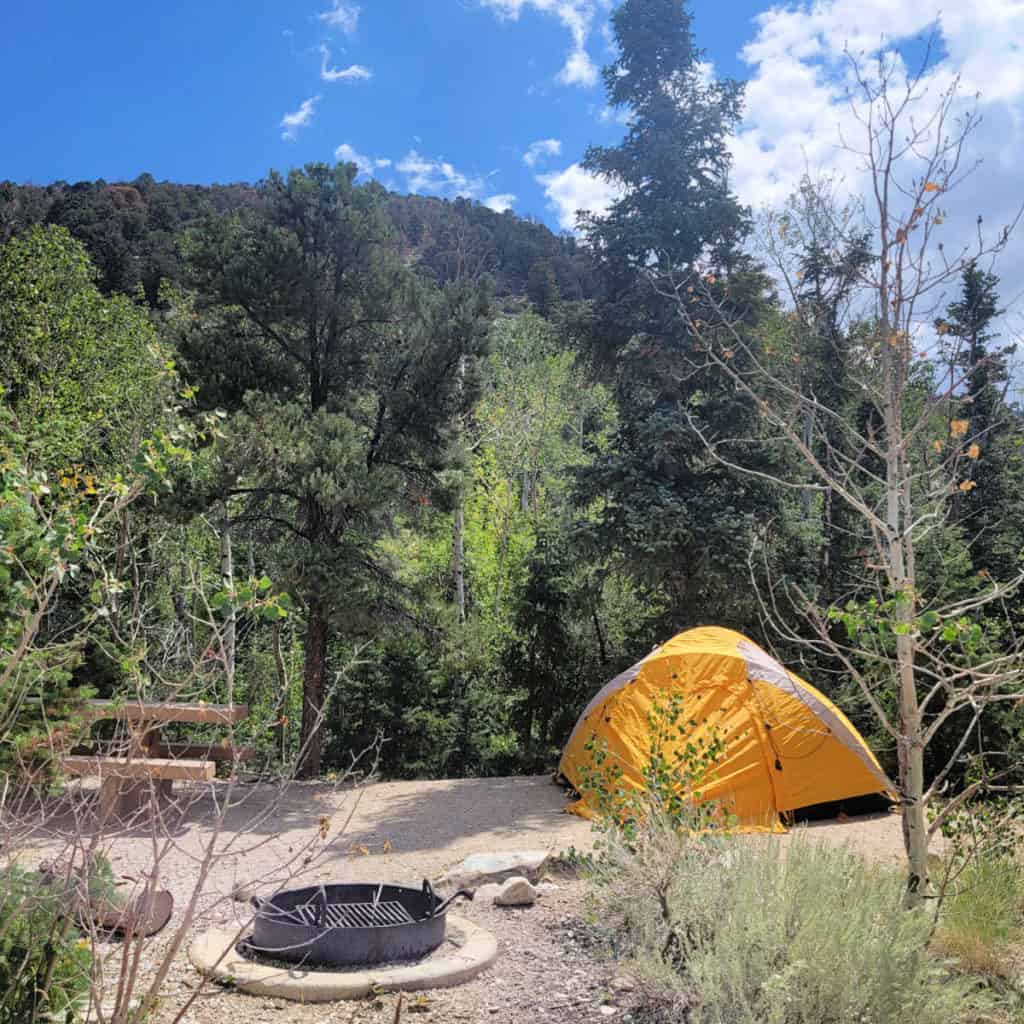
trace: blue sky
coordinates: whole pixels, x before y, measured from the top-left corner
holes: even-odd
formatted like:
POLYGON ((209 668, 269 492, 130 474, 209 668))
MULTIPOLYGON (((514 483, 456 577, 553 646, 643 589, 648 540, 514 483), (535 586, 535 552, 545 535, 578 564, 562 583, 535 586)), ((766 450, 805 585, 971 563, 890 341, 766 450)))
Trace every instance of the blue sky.
MULTIPOLYGON (((331 160, 342 144, 374 163, 374 174, 397 190, 469 194, 558 226, 559 214, 538 178, 572 165, 590 142, 614 142, 622 126, 602 118, 603 90, 593 73, 611 57, 606 34, 608 4, 602 0, 367 0, 360 4, 310 0, 240 4, 237 0, 181 0, 165 3, 4 0, 0 24, 0 84, 3 94, 1 178, 42 183, 57 179, 129 179, 146 170, 160 179, 201 183, 259 179, 270 167, 284 168, 313 160, 331 160), (576 66, 574 82, 559 76, 574 50, 581 20, 588 65, 576 66), (552 139, 534 151, 532 166, 523 160, 532 143, 552 139), (288 114, 300 115, 290 131, 281 122, 288 114), (356 66, 350 77, 327 78, 356 66)), ((753 32, 752 17, 766 5, 743 0, 693 3, 698 38, 721 73, 747 74, 737 52, 753 32)))
MULTIPOLYGON (((90 179, 125 180, 147 170, 159 179, 198 183, 257 180, 267 172, 316 160, 353 159, 391 189, 449 196, 461 194, 570 231, 578 209, 602 210, 614 196, 610 186, 585 174, 578 163, 588 143, 614 143, 624 128, 607 111, 598 71, 611 57, 608 17, 617 0, 177 0, 173 3, 117 0, 0 0, 0 178, 37 182, 90 179)), ((939 8, 936 0, 690 0, 698 44, 706 51, 708 75, 739 77, 747 82, 744 120, 731 144, 735 162, 730 184, 755 211, 781 206, 804 174, 830 176, 838 193, 867 194, 862 160, 840 143, 864 139, 847 99, 851 77, 846 53, 875 51, 883 39, 908 60, 921 52, 922 33, 939 32, 922 111, 959 76, 961 98, 953 112, 962 115, 976 101, 982 121, 964 149, 963 166, 979 164, 944 210, 946 250, 975 239, 978 214, 994 230, 1012 221, 1024 200, 1024 1, 972 0, 939 8)), ((1020 233, 998 265, 1012 332, 1024 339, 1024 262, 1020 233)))

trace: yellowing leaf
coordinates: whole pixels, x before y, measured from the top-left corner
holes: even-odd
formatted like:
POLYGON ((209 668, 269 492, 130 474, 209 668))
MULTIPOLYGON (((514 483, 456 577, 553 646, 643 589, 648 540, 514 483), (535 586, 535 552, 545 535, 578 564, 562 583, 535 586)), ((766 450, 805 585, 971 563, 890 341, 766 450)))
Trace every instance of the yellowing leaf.
POLYGON ((950 436, 956 438, 964 436, 967 432, 969 428, 969 421, 965 419, 953 419, 950 424, 950 436))
POLYGON ((935 440, 932 445, 933 449, 936 453, 941 453, 944 447, 944 443, 940 440, 935 440))
POLYGON ((979 445, 975 443, 968 448, 967 453, 968 458, 975 460, 979 458, 981 450, 979 445))
POLYGON ((974 489, 977 485, 975 481, 971 480, 966 480, 960 483, 959 488, 960 491, 966 493, 974 489))
POLYGON ((926 182, 923 187, 923 192, 928 193, 936 193, 942 191, 941 186, 933 182, 926 182))

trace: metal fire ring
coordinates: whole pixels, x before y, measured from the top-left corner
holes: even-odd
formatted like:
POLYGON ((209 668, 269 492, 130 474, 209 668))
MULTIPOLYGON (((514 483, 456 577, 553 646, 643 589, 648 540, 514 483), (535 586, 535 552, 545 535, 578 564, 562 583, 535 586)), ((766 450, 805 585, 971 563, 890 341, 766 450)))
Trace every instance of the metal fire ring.
POLYGON ((281 891, 268 899, 252 898, 255 914, 253 931, 242 947, 246 953, 309 966, 350 966, 416 960, 433 951, 444 941, 448 906, 458 897, 473 898, 471 890, 460 890, 444 901, 436 895, 427 879, 420 888, 368 883, 324 885, 281 891))

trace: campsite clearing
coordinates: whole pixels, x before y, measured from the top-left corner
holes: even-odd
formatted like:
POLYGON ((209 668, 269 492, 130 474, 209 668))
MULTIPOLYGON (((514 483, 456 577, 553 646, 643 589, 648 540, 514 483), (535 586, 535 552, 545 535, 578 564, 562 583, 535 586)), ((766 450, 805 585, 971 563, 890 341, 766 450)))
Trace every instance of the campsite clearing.
MULTIPOLYGON (((264 842, 250 853, 220 862, 193 932, 245 918, 249 905, 230 899, 230 894, 269 874, 316 828, 319 817, 328 816, 337 829, 358 798, 349 826, 331 851, 302 881, 385 879, 410 884, 438 875, 470 854, 495 851, 591 849, 594 837, 589 822, 565 812, 566 794, 546 777, 504 778, 374 783, 354 792, 319 783, 294 785, 251 840, 264 842)), ((600 1012, 620 997, 611 992, 612 968, 588 942, 584 916, 585 884, 556 872, 556 888, 545 892, 534 907, 514 910, 473 903, 460 908, 460 913, 498 935, 502 947, 497 963, 483 975, 459 988, 426 994, 434 1024, 489 1020, 499 1024, 551 1020, 564 1024, 625 1016, 600 1012)), ((211 987, 192 1005, 188 1024, 219 1024, 226 1015, 243 1014, 246 1020, 306 1024, 388 1019, 395 996, 382 996, 382 1011, 371 1011, 368 1003, 303 1006, 211 987)), ((898 861, 902 853, 898 816, 891 814, 812 823, 808 828, 824 841, 846 843, 869 858, 898 861)), ((206 839, 210 799, 204 796, 190 810, 187 832, 178 837, 179 851, 166 862, 162 882, 180 901, 191 891, 197 867, 191 856, 206 839)), ((173 1019, 173 1013, 192 993, 199 979, 183 950, 172 970, 157 1024, 173 1019)), ((127 834, 118 838, 111 855, 115 872, 126 875, 146 863, 150 841, 145 834, 127 834)), ((239 829, 277 798, 274 786, 254 783, 237 789, 244 802, 231 816, 228 829, 239 829)), ((177 911, 170 928, 150 942, 142 972, 148 973, 177 921, 177 911)), ((765 836, 742 841, 788 842, 787 836, 765 836)), ((41 860, 50 851, 38 848, 41 860)))

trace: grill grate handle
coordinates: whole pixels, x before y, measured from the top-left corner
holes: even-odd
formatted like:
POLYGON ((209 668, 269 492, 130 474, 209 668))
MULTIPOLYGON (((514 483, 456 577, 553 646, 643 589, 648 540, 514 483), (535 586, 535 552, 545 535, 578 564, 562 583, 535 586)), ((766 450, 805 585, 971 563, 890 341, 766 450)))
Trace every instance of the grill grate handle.
POLYGON ((323 930, 327 922, 327 907, 328 903, 325 886, 321 884, 316 896, 316 927, 323 930))
POLYGON ((443 901, 434 893, 431 883, 428 879, 424 879, 422 888, 427 901, 428 910, 423 920, 442 915, 456 898, 463 897, 472 902, 475 891, 463 889, 459 890, 443 901))

